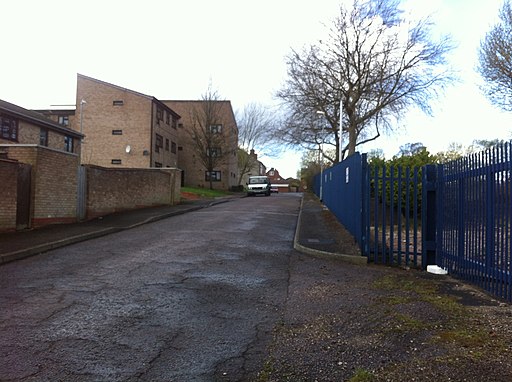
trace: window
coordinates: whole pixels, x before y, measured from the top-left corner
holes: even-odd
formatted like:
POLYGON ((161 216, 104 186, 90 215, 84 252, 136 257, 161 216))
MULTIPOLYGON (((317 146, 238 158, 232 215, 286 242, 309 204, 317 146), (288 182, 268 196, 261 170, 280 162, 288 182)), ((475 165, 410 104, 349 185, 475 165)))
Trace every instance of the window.
POLYGON ((62 125, 67 126, 69 125, 69 117, 67 116, 59 116, 58 119, 58 123, 62 125))
POLYGON ((122 106, 124 105, 124 101, 122 100, 114 100, 113 102, 113 106, 122 106))
POLYGON ((210 181, 210 177, 212 181, 221 181, 221 171, 213 171, 211 172, 205 171, 205 181, 210 181))
POLYGON ((177 146, 175 142, 171 142, 171 153, 177 154, 176 153, 177 151, 176 150, 177 146))
MULTIPOLYGON (((177 119, 175 116, 172 116, 172 128, 177 129, 178 124, 177 119)), ((181 127, 183 127, 182 125, 181 123, 181 127)))
POLYGON ((113 130, 112 131, 112 135, 122 135, 123 133, 123 131, 119 129, 115 129, 113 130))
POLYGON ((70 136, 65 136, 64 139, 64 150, 68 152, 73 152, 73 138, 70 136))
POLYGON ((156 133, 155 146, 155 152, 160 152, 160 148, 163 148, 163 137, 161 135, 157 134, 156 133))
POLYGON ((0 138, 8 140, 18 142, 18 122, 15 118, 5 115, 0 114, 0 125, 1 133, 0 138))
POLYGON ((160 122, 158 121, 163 120, 163 109, 159 107, 157 107, 156 115, 157 117, 157 122, 160 122))
POLYGON ((158 168, 162 168, 163 166, 162 167, 162 163, 159 162, 155 162, 155 166, 154 167, 158 168))
POLYGON ((214 148, 208 148, 207 151, 207 156, 210 157, 220 157, 221 155, 221 148, 217 147, 212 147, 214 148))
POLYGON ((183 151, 183 147, 182 146, 178 146, 178 151, 183 151))
POLYGON ((166 138, 165 143, 165 150, 168 151, 169 151, 169 139, 166 138))
POLYGON ((111 162, 111 164, 120 165, 122 164, 122 160, 120 159, 112 159, 111 162))
POLYGON ((214 125, 210 125, 210 132, 214 134, 220 134, 222 131, 222 125, 220 124, 216 124, 214 125))
POLYGON ((171 116, 169 112, 166 112, 166 124, 169 125, 170 123, 171 118, 170 118, 171 116))
POLYGON ((44 146, 48 146, 48 129, 44 128, 41 128, 40 130, 40 134, 39 145, 44 146))

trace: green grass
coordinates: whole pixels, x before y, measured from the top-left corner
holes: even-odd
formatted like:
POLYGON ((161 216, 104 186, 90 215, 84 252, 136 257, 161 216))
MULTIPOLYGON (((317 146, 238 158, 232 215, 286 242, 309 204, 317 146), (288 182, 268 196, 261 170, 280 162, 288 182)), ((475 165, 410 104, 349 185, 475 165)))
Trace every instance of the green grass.
POLYGON ((354 375, 347 381, 352 382, 370 382, 374 380, 374 376, 371 372, 364 369, 357 369, 354 375))
POLYGON ((197 195, 202 198, 212 198, 222 196, 229 195, 232 193, 226 192, 228 191, 216 190, 212 190, 204 188, 185 187, 181 187, 181 192, 186 192, 191 193, 197 195))

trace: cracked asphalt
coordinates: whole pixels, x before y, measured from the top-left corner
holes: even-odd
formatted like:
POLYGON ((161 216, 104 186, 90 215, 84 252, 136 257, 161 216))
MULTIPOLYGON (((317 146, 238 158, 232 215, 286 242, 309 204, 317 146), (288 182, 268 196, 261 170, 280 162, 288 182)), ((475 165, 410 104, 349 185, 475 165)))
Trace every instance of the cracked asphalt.
POLYGON ((287 297, 290 274, 290 260, 296 253, 293 249, 293 238, 300 206, 300 196, 293 194, 240 199, 73 245, 5 265, 0 270, 0 381, 233 381, 254 379, 261 369, 266 357, 266 350, 272 339, 272 331, 278 321, 287 297))

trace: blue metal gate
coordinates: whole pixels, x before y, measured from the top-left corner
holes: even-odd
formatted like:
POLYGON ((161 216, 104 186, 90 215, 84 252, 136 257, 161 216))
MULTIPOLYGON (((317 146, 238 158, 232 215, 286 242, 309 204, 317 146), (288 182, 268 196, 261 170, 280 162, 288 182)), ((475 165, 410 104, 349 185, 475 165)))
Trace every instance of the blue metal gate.
POLYGON ((438 180, 437 253, 439 265, 447 269, 450 274, 475 284, 493 294, 512 302, 512 274, 511 263, 512 241, 511 228, 512 222, 511 179, 512 173, 510 143, 451 162, 439 167, 438 180))
POLYGON ((424 225, 422 211, 422 168, 408 168, 389 166, 373 166, 368 168, 368 174, 366 183, 368 199, 367 209, 365 209, 366 235, 368 243, 366 254, 372 262, 393 265, 400 265, 416 267, 420 267, 426 259, 422 254, 422 250, 425 246, 423 240, 422 229, 424 225))

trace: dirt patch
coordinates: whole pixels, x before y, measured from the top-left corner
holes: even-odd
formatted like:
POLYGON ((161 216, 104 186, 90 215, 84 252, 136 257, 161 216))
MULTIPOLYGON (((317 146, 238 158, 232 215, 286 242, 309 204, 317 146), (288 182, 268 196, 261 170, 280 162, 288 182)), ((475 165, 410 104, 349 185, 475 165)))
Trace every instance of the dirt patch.
POLYGON ((512 306, 493 299, 476 289, 465 285, 449 277, 432 275, 419 271, 372 265, 360 266, 330 260, 298 255, 292 259, 288 300, 281 322, 275 329, 269 355, 258 381, 481 381, 512 381, 512 306))
POLYGON ((182 191, 181 194, 181 199, 184 200, 188 201, 189 200, 197 200, 201 199, 201 197, 195 193, 187 192, 182 191))

